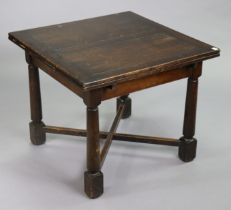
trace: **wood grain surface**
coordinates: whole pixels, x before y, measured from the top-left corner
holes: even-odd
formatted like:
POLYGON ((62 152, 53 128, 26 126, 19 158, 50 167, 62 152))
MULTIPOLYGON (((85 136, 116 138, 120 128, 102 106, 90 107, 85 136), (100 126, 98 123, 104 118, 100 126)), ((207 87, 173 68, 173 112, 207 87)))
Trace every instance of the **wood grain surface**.
POLYGON ((219 49, 189 37, 143 17, 132 12, 123 12, 121 13, 66 23, 9 33, 9 39, 14 42, 27 51, 32 53, 38 57, 41 61, 48 64, 53 70, 65 75, 73 81, 82 89, 96 89, 100 87, 111 85, 115 83, 131 80, 169 70, 192 63, 199 62, 219 55, 219 49))

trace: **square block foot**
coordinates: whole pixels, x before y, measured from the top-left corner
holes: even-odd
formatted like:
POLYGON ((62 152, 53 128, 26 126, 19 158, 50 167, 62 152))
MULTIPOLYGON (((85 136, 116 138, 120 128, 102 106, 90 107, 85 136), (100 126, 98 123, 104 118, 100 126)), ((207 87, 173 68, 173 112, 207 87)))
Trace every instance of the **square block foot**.
POLYGON ((101 171, 94 173, 87 171, 84 174, 84 178, 85 192, 89 198, 96 198, 103 194, 103 173, 101 171))
POLYGON ((117 111, 118 109, 120 104, 125 104, 125 108, 123 113, 122 118, 123 119, 129 118, 131 116, 132 102, 131 98, 127 96, 122 96, 118 98, 117 99, 117 111))
POLYGON ((196 156, 197 140, 193 138, 194 139, 186 139, 183 137, 181 138, 180 139, 179 151, 178 155, 181 160, 185 162, 189 162, 193 160, 196 156))
POLYGON ((43 127, 46 125, 42 122, 31 122, 29 123, 30 131, 30 135, 31 143, 35 145, 40 145, 45 143, 46 139, 46 134, 43 129, 43 127))

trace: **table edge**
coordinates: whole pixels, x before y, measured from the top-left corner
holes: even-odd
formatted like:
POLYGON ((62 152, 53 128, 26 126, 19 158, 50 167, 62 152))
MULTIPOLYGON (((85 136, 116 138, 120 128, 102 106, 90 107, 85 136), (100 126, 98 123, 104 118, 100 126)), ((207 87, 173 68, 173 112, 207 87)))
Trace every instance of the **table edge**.
POLYGON ((14 33, 15 32, 11 32, 7 34, 9 39, 10 40, 17 45, 26 51, 30 51, 34 54, 41 60, 46 63, 50 67, 55 69, 63 74, 73 81, 84 91, 86 91, 101 88, 107 86, 111 86, 118 83, 126 81, 128 81, 146 76, 166 71, 187 65, 204 61, 205 60, 220 56, 220 49, 216 48, 216 50, 212 50, 205 53, 198 54, 198 55, 172 61, 171 62, 139 69, 124 74, 124 73, 120 75, 116 75, 105 79, 102 79, 91 82, 85 82, 87 83, 82 82, 75 78, 70 75, 60 67, 56 66, 50 61, 46 58, 45 58, 37 52, 16 38, 12 33, 14 33))

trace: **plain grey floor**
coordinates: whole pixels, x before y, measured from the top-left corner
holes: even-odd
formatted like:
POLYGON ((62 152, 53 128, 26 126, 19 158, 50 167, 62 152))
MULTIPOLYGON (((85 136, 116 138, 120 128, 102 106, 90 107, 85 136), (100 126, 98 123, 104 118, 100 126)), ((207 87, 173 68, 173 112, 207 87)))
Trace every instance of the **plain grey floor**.
MULTIPOLYGON (((231 190, 231 142, 230 137, 231 121, 231 75, 230 70, 231 2, 227 0, 214 1, 152 0, 83 1, 34 1, 30 0, 12 1, 1 1, 0 14, 0 48, 0 99, 0 210, 37 210, 108 209, 131 209, 135 210, 146 209, 170 210, 175 209, 200 210, 231 210, 230 198, 231 190), (111 147, 103 168, 105 187, 105 192, 102 197, 94 200, 87 199, 83 191, 83 173, 85 169, 85 142, 84 138, 53 135, 48 135, 46 145, 36 147, 30 144, 29 140, 28 123, 30 119, 27 68, 22 50, 7 40, 7 32, 86 18, 130 10, 213 45, 221 49, 221 57, 204 62, 204 68, 203 75, 200 79, 196 136, 198 140, 197 158, 191 163, 182 163, 177 156, 177 148, 142 144, 114 142, 111 147)), ((171 137, 181 137, 186 84, 186 80, 180 81, 135 93, 131 95, 133 102, 133 110, 132 117, 121 122, 118 131, 122 132, 171 137)), ((44 122, 51 125, 60 125, 72 127, 85 128, 85 107, 79 98, 43 73, 41 75, 44 122)), ((100 105, 100 126, 102 130, 107 130, 112 122, 115 112, 115 100, 110 100, 100 105)))

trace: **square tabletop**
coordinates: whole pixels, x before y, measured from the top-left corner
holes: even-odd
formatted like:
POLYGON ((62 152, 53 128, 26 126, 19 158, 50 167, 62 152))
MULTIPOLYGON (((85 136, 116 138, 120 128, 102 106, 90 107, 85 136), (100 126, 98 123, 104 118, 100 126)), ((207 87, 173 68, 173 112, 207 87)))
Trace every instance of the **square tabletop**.
POLYGON ((84 89, 92 89, 132 79, 154 74, 161 71, 171 70, 180 66, 202 61, 214 57, 219 56, 219 49, 173 30, 143 17, 132 12, 124 12, 115 14, 72 22, 8 33, 10 39, 24 49, 30 51, 47 62, 51 66, 61 72, 74 81, 80 87, 84 89))

